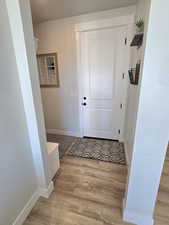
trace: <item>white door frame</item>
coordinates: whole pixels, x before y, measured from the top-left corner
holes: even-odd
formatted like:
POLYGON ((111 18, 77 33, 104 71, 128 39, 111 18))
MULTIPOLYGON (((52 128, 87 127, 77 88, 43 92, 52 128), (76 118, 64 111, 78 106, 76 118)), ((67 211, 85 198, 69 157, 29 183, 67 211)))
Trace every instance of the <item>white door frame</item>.
MULTIPOLYGON (((134 14, 130 15, 124 16, 109 18, 111 19, 106 19, 89 22, 77 24, 75 25, 76 43, 77 63, 78 84, 78 94, 79 102, 78 100, 79 106, 79 115, 80 125, 79 123, 80 129, 80 135, 82 138, 84 133, 83 128, 84 127, 83 120, 83 106, 81 105, 83 96, 82 89, 83 85, 82 82, 81 75, 83 71, 81 64, 81 33, 84 32, 95 30, 110 28, 122 26, 122 27, 126 27, 126 37, 128 40, 126 46, 126 62, 124 65, 124 69, 125 79, 124 77, 125 85, 125 94, 124 99, 125 97, 125 102, 127 102, 127 96, 129 84, 128 74, 128 70, 130 61, 130 39, 133 28, 133 23, 134 25, 135 18, 134 14)), ((123 109, 123 114, 121 123, 122 123, 120 135, 119 141, 123 141, 124 137, 124 127, 125 121, 126 105, 125 103, 123 109)))

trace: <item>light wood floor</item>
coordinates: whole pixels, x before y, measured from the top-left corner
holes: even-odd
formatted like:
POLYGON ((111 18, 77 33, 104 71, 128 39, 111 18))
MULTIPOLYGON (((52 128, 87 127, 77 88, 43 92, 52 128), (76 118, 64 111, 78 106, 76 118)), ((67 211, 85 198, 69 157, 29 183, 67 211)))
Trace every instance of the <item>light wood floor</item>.
POLYGON ((168 150, 165 161, 162 175, 160 184, 159 191, 156 204, 155 215, 155 224, 158 225, 169 225, 169 148, 168 150))
POLYGON ((49 199, 41 198, 38 202, 28 218, 24 224, 25 225, 126 225, 129 224, 122 221, 121 209, 122 207, 122 201, 124 194, 126 180, 127 170, 126 166, 115 164, 69 156, 64 156, 61 162, 61 169, 55 183, 55 189, 49 199))
MULTIPOLYGON (((129 224, 122 221, 122 200, 124 195, 127 171, 126 166, 115 164, 69 156, 64 156, 61 162, 61 167, 60 172, 55 182, 55 189, 49 199, 40 198, 40 199, 23 225, 125 225, 129 224)), ((168 154, 165 163, 158 196, 155 213, 155 225, 169 225, 169 152, 168 154)))

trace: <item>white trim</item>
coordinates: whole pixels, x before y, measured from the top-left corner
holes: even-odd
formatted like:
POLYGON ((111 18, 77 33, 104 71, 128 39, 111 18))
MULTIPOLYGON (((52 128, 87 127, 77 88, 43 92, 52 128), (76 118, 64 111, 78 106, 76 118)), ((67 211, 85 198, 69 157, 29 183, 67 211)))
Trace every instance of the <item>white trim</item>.
POLYGON ((128 146, 126 141, 124 141, 124 145, 125 155, 127 166, 130 166, 130 158, 128 153, 129 151, 128 146))
POLYGON ((122 16, 118 17, 114 17, 110 19, 106 19, 100 20, 89 22, 77 24, 75 26, 75 32, 81 32, 100 29, 110 28, 118 26, 126 26, 134 23, 134 14, 132 15, 122 16))
POLYGON ((36 190, 30 199, 22 210, 19 214, 16 219, 12 224, 13 225, 22 225, 28 216, 38 200, 40 196, 45 198, 49 198, 49 197, 52 192, 54 188, 53 182, 50 182, 50 183, 47 189, 39 188, 36 190))
MULTIPOLYGON (((80 124, 79 122, 80 128, 80 137, 83 137, 83 126, 84 128, 83 121, 83 108, 81 105, 82 99, 83 97, 82 88, 81 73, 82 75, 81 58, 81 33, 87 31, 101 29, 109 28, 117 26, 125 26, 127 29, 126 37, 129 39, 130 34, 132 25, 133 25, 135 20, 135 16, 136 15, 132 14, 130 15, 115 17, 114 17, 110 19, 99 20, 90 22, 77 24, 75 25, 76 43, 77 66, 77 72, 78 76, 77 77, 78 81, 78 85, 79 107, 79 116, 80 124)), ((129 86, 129 83, 127 83, 128 79, 127 80, 128 73, 130 54, 130 50, 129 41, 126 46, 126 55, 128 55, 128 57, 124 66, 124 71, 126 74, 126 85, 129 86)), ((125 121, 126 109, 124 108, 125 110, 122 120, 124 121, 122 127, 120 128, 121 130, 121 134, 119 138, 120 141, 123 141, 124 137, 124 133, 125 121)), ((128 87, 127 87, 125 99, 127 102, 127 97, 128 87)), ((127 105, 125 104, 124 103, 124 107, 127 105)))
POLYGON ((40 196, 39 193, 39 189, 37 189, 35 193, 32 196, 28 202, 17 217, 13 224, 11 225, 22 225, 23 223, 26 219, 29 214, 35 205, 38 200, 40 196))
POLYGON ((81 41, 80 34, 82 33, 78 32, 77 32, 75 33, 76 37, 76 49, 77 65, 77 73, 78 89, 78 100, 79 108, 78 106, 79 110, 79 122, 80 132, 80 136, 83 137, 84 132, 83 127, 84 129, 83 118, 83 108, 81 104, 82 104, 82 97, 83 99, 82 93, 81 86, 82 88, 81 77, 80 75, 82 74, 81 65, 81 41))
POLYGON ((28 216, 38 200, 40 196, 45 198, 49 198, 49 197, 52 192, 54 188, 53 182, 50 182, 50 183, 47 189, 39 188, 36 190, 30 199, 22 210, 19 214, 16 219, 13 223, 12 225, 22 225, 28 216))
POLYGON ((46 129, 47 133, 52 134, 64 135, 69 136, 82 137, 80 133, 81 132, 76 131, 78 132, 74 131, 72 131, 57 129, 47 129, 47 131, 46 129))
POLYGON ((54 186, 53 181, 51 181, 47 189, 43 188, 39 188, 39 194, 40 196, 45 198, 49 198, 50 195, 54 189, 54 186))
POLYGON ((154 223, 154 219, 151 217, 145 214, 137 212, 133 210, 129 210, 131 211, 125 209, 124 206, 125 199, 124 201, 123 199, 123 220, 126 222, 135 224, 140 225, 153 225, 154 223))

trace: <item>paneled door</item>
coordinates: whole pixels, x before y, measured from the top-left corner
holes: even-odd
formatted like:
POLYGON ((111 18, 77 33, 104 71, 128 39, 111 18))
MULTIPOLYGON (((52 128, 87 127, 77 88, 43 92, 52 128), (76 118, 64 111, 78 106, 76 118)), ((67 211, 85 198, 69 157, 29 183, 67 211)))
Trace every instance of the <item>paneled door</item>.
POLYGON ((82 95, 81 99, 83 119, 83 135, 89 137, 93 137, 119 140, 122 125, 123 107, 125 99, 124 98, 124 88, 123 82, 124 74, 125 52, 125 43, 126 27, 115 27, 106 29, 89 31, 81 33, 81 69, 82 95))

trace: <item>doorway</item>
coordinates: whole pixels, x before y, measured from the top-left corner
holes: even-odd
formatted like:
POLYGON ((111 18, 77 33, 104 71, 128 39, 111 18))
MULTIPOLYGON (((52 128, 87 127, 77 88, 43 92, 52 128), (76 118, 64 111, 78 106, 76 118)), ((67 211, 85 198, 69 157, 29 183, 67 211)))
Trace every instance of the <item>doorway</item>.
POLYGON ((126 57, 128 57, 127 52, 127 26, 113 26, 111 27, 102 27, 95 29, 94 27, 89 30, 83 30, 78 33, 78 53, 79 69, 79 83, 80 97, 79 102, 80 106, 81 132, 82 136, 118 140, 122 140, 123 133, 126 98, 128 85, 126 75, 126 57))

